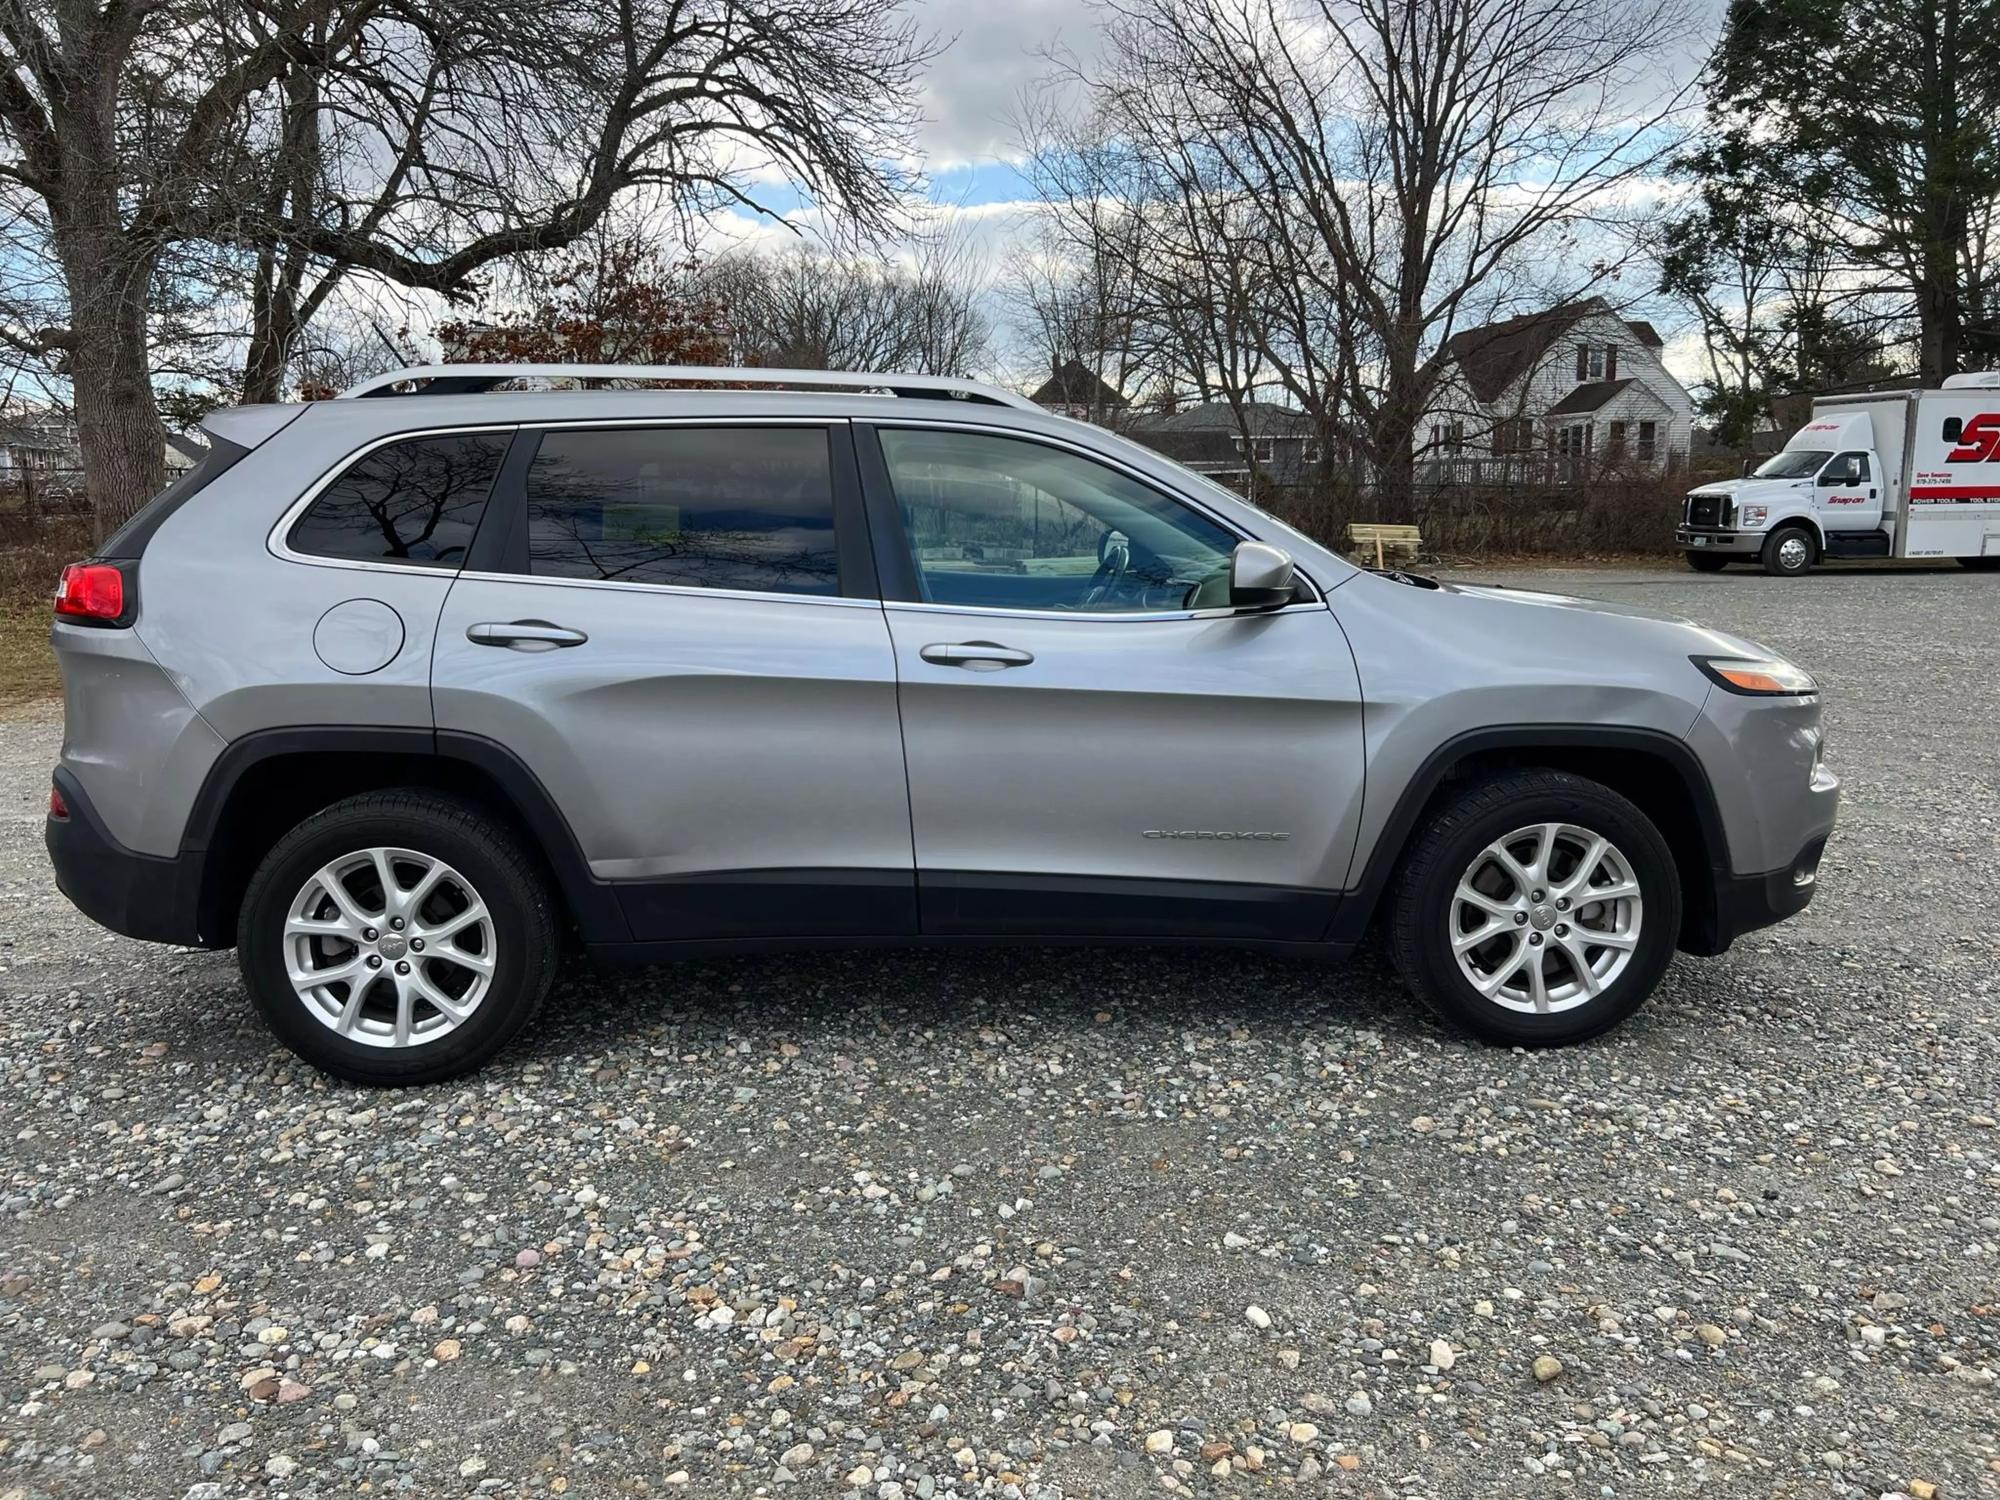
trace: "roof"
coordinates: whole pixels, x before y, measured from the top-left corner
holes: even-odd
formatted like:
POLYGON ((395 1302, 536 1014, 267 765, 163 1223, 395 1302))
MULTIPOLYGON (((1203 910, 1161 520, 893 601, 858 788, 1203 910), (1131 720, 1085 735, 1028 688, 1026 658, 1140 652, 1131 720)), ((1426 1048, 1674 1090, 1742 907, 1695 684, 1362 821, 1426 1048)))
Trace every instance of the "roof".
POLYGON ((1636 383, 1631 377, 1622 379, 1591 382, 1579 385, 1546 412, 1550 417, 1594 412, 1636 383))
POLYGON ((178 434, 168 433, 165 439, 166 447, 191 463, 198 463, 208 454, 208 448, 199 439, 178 434))
POLYGON ((1641 319, 1626 319, 1626 326, 1645 347, 1652 349, 1662 349, 1665 341, 1649 321, 1641 319))
POLYGON ((1122 409, 1128 405, 1125 397, 1079 361, 1072 359, 1059 366, 1029 399, 1038 406, 1078 406, 1094 409, 1122 409))
POLYGON ((11 447, 44 451, 56 451, 64 446, 59 440, 30 426, 14 424, 0 425, 0 445, 11 447))
POLYGON ((1446 341, 1443 352, 1456 361, 1475 397, 1483 402, 1492 403, 1520 376, 1529 370, 1568 329, 1587 315, 1610 312, 1602 298, 1591 298, 1461 331, 1446 341))
POLYGON ((1173 411, 1147 415, 1134 424, 1134 431, 1146 433, 1187 433, 1221 431, 1234 435, 1246 428, 1252 437, 1310 437, 1312 431, 1311 418, 1298 409, 1269 402, 1250 401, 1243 404, 1241 427, 1236 412, 1226 401, 1210 401, 1173 411))

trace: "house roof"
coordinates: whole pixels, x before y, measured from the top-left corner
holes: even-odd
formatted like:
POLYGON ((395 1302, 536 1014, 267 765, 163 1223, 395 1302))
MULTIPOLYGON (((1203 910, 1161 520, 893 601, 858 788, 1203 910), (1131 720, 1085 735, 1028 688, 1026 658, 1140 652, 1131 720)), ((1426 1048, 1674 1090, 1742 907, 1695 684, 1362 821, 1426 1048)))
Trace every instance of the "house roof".
POLYGON ((1460 331, 1447 340, 1444 351, 1456 361, 1475 397, 1486 404, 1495 401, 1515 380, 1531 368, 1570 327, 1591 313, 1609 313, 1609 306, 1600 298, 1590 298, 1460 331))
POLYGON ((1549 409, 1546 415, 1550 417, 1591 413, 1600 409, 1612 399, 1637 383, 1631 378, 1582 383, 1549 409))
POLYGON ((170 433, 165 438, 166 446, 192 463, 199 463, 207 454, 208 448, 197 439, 182 435, 170 433))
POLYGON ((1169 412, 1149 414, 1135 423, 1135 431, 1159 433, 1186 433, 1219 431, 1234 435, 1246 428, 1252 437, 1310 437, 1312 420, 1301 410, 1268 402, 1251 401, 1243 404, 1241 429, 1235 410, 1225 401, 1210 401, 1169 412))
POLYGON ((1080 406, 1093 409, 1122 409, 1129 405, 1125 397, 1079 361, 1072 359, 1059 366, 1052 374, 1028 399, 1040 406, 1080 406))
POLYGON ((1626 319, 1626 326, 1645 347, 1658 350, 1664 348, 1664 340, 1649 321, 1641 319, 1626 319))
POLYGON ((14 424, 0 425, 0 444, 9 447, 42 451, 58 451, 63 445, 57 440, 31 426, 14 424))

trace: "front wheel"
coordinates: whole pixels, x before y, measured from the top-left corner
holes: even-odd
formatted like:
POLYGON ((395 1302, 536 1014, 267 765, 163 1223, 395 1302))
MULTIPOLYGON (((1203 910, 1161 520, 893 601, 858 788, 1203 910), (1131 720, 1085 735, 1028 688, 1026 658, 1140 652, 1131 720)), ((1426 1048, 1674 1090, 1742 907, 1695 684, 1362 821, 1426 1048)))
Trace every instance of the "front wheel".
POLYGON ((1812 533, 1803 526, 1790 525, 1780 527, 1769 535, 1761 553, 1761 562, 1766 572, 1775 576, 1799 576, 1809 571, 1817 561, 1818 550, 1812 533))
POLYGON ((517 1036, 537 1011, 553 981, 557 950, 556 916, 545 878, 511 830, 469 802, 407 788, 352 797, 310 817, 279 840, 252 877, 239 917, 239 960, 252 1000, 281 1042, 313 1065, 353 1082, 390 1085, 437 1082, 475 1069, 517 1036))
POLYGON ((1682 894, 1671 852, 1654 824, 1630 801, 1598 783, 1562 771, 1528 771, 1501 775, 1464 790, 1418 832, 1399 873, 1391 922, 1392 955, 1408 987, 1442 1016, 1493 1042, 1533 1046, 1572 1043, 1600 1034, 1630 1015, 1653 991, 1672 956, 1680 927, 1682 894))
POLYGON ((1727 565, 1728 559, 1725 555, 1707 551, 1691 551, 1684 554, 1687 564, 1692 570, 1702 573, 1712 573, 1721 571, 1727 565))

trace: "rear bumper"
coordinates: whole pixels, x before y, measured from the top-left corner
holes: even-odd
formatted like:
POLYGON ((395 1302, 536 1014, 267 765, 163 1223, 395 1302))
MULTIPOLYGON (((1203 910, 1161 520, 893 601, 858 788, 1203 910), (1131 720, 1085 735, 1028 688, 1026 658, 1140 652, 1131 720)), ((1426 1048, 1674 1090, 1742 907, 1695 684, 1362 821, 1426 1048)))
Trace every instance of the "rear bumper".
POLYGON ((44 835, 60 891, 85 915, 110 930, 136 939, 190 946, 219 946, 200 937, 197 918, 204 856, 197 852, 166 858, 128 850, 110 834, 75 777, 59 767, 53 776, 70 814, 66 819, 48 818, 44 835))
POLYGON ((1683 526, 1676 531, 1676 542, 1682 549, 1693 552, 1708 552, 1739 555, 1754 555, 1760 551, 1767 533, 1699 528, 1691 528, 1683 526))

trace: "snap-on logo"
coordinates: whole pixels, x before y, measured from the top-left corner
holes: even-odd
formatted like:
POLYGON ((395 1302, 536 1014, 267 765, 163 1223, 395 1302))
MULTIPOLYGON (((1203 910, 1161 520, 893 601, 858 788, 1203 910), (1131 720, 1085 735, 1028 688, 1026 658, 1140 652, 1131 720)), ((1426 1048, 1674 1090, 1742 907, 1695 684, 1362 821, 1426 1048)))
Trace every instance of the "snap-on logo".
POLYGON ((1143 832, 1143 837, 1153 840, 1192 840, 1269 842, 1290 840, 1291 833, 1281 831, 1243 831, 1192 829, 1179 830, 1149 829, 1143 832))
POLYGON ((1986 413, 1972 417, 1965 422, 1959 435, 1958 444, 1945 458, 1948 464, 1990 462, 2000 457, 2000 413, 1986 413))

